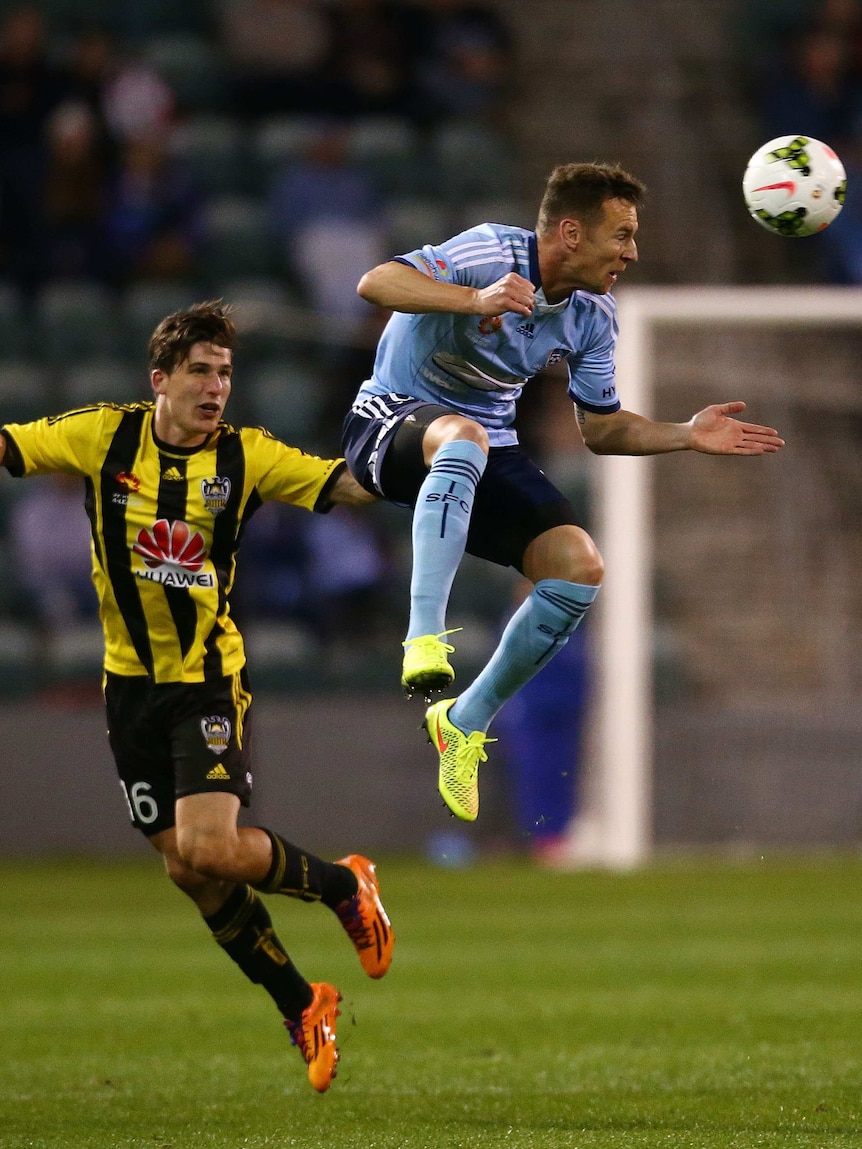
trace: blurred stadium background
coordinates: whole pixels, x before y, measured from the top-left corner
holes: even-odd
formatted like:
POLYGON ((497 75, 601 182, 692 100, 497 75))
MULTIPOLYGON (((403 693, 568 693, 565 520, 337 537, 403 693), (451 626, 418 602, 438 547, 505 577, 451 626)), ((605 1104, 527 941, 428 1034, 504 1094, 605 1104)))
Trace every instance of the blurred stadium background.
MULTIPOLYGON (((650 187, 639 238, 641 262, 619 294, 662 286, 857 285, 854 179, 862 134, 860 17, 856 3, 635 0, 488 0, 478 5, 410 0, 399 6, 347 0, 266 3, 54 0, 21 8, 3 0, 0 16, 0 420, 11 423, 93 400, 145 397, 147 335, 165 312, 216 295, 234 302, 243 335, 230 418, 258 422, 303 448, 336 454, 340 417, 367 369, 383 316, 357 308, 351 285, 374 262, 484 218, 531 225, 546 174, 557 161, 617 159, 650 187), (780 119, 829 102, 840 105, 832 138, 851 175, 847 208, 827 236, 779 241, 748 218, 738 188, 745 162, 780 119), (808 57, 800 46, 814 20, 828 42, 808 57), (827 91, 819 103, 782 88, 793 61, 798 90, 827 91)), ((682 420, 710 401, 746 398, 752 419, 777 426, 789 443, 781 457, 752 462, 676 456, 646 464, 654 481, 651 831, 654 847, 856 846, 862 834, 860 622, 862 404, 859 327, 806 328, 804 307, 794 328, 668 325, 655 340, 657 416, 682 420)), ((409 566, 408 516, 381 506, 363 515, 334 514, 319 522, 282 508, 261 512, 247 542, 237 609, 247 638, 258 713, 259 817, 324 852, 360 835, 366 850, 420 851, 452 825, 435 798, 432 762, 418 728, 422 706, 401 701, 397 685, 409 566)), ((146 851, 127 823, 106 745, 99 693, 100 636, 82 565, 87 527, 77 491, 47 480, 18 483, 0 480, 0 727, 4 731, 0 840, 8 855, 68 851, 118 855, 146 851)), ((594 523, 600 475, 580 445, 558 376, 529 387, 521 421, 523 438, 594 523)), ((484 660, 512 598, 510 573, 467 562, 457 579, 452 608, 462 682, 484 660)), ((488 851, 521 850, 504 770, 484 770, 483 815, 472 840, 488 851)), ((596 744, 589 738, 582 761, 587 806, 596 744)))

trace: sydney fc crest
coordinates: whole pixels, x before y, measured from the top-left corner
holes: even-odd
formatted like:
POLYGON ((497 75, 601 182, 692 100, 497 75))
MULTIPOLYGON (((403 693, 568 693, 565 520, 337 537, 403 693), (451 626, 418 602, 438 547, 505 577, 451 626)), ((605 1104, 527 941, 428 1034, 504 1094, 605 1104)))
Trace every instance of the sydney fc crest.
POLYGON ((206 508, 214 517, 225 509, 231 490, 231 480, 226 477, 215 476, 210 479, 202 479, 201 484, 202 497, 206 508))

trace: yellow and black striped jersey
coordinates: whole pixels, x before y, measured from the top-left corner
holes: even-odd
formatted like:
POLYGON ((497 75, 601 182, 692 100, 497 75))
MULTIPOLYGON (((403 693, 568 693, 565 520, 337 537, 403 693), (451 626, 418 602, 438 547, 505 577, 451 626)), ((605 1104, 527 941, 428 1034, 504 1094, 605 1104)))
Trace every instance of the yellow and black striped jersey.
POLYGON ((64 471, 85 478, 85 506, 91 524, 93 580, 99 597, 107 670, 120 675, 149 675, 157 683, 207 681, 234 674, 246 663, 242 638, 229 614, 229 605, 238 549, 246 522, 263 501, 276 500, 311 509, 328 510, 327 494, 343 466, 342 460, 318 458, 286 445, 261 428, 234 428, 224 422, 202 447, 185 449, 162 444, 154 434, 154 402, 124 405, 100 404, 24 424, 7 424, 2 429, 8 443, 4 464, 16 477, 64 471))

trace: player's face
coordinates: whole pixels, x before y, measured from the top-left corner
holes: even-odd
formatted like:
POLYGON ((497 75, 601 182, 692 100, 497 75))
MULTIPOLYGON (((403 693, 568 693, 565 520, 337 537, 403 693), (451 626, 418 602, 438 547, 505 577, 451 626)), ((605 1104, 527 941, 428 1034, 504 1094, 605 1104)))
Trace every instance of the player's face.
POLYGON ((579 288, 603 295, 612 289, 629 262, 636 261, 638 257, 635 235, 638 228, 637 212, 635 206, 624 200, 614 198, 604 202, 601 218, 590 225, 581 225, 579 241, 572 257, 572 268, 579 282, 579 288))
POLYGON ((156 369, 151 374, 152 387, 156 397, 155 430, 160 439, 175 446, 192 447, 201 445, 216 428, 221 418, 231 390, 232 353, 229 349, 202 342, 192 345, 188 358, 169 373, 156 369))

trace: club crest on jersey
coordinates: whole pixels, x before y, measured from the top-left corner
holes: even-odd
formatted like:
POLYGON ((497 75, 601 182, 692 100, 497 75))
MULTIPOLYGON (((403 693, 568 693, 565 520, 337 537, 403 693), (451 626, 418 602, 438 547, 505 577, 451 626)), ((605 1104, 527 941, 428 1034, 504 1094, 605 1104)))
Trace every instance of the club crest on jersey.
POLYGON ((549 354, 546 361, 545 367, 549 367, 567 358, 569 354, 569 350, 564 348, 554 348, 549 354))
POLYGON ((216 755, 220 755, 227 750, 231 735, 232 728, 229 719, 223 716, 208 716, 202 718, 200 724, 202 733, 208 749, 216 755))
POLYGON ((225 509, 231 490, 231 481, 229 477, 214 476, 213 478, 201 480, 201 492, 206 509, 214 516, 218 515, 225 509))
POLYGON ((206 542, 200 532, 193 532, 187 523, 181 520, 173 521, 161 519, 154 523, 150 531, 142 527, 132 548, 133 552, 144 559, 144 568, 134 571, 138 578, 159 583, 167 586, 186 587, 211 587, 215 585, 213 573, 202 571, 207 558, 206 542))

